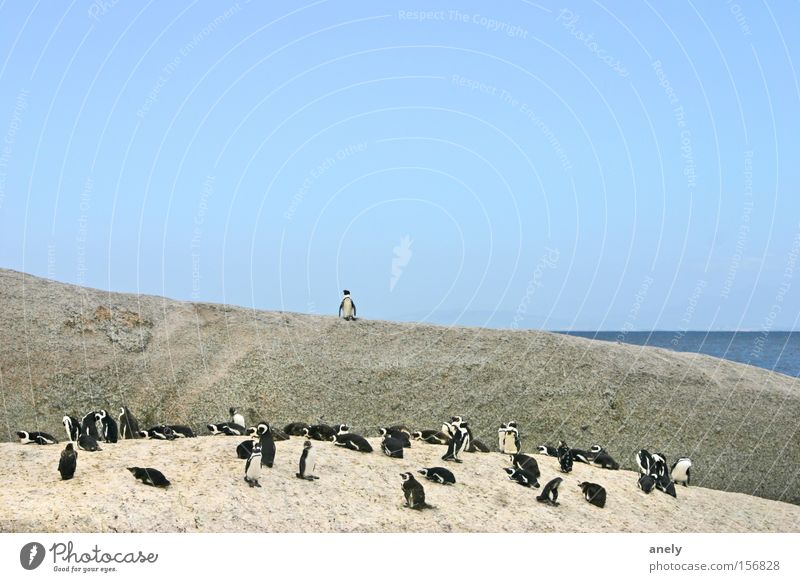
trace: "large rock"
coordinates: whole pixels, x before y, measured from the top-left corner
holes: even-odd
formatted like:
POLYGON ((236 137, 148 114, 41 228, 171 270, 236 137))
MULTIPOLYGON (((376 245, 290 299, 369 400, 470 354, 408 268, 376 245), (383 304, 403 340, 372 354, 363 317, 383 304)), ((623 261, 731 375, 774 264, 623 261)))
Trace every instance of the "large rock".
POLYGON ((693 458, 696 483, 800 504, 798 479, 800 398, 796 379, 756 368, 700 355, 596 341, 543 332, 455 328, 365 320, 347 322, 331 317, 260 311, 229 306, 178 302, 156 297, 109 293, 62 284, 0 269, 0 385, 4 402, 6 440, 13 440, 16 429, 34 429, 63 434, 59 421, 65 412, 75 415, 102 407, 116 412, 121 404, 128 405, 144 425, 165 422, 188 423, 202 433, 207 422, 226 419, 229 405, 237 406, 251 423, 262 419, 349 422, 367 432, 387 423, 399 422, 432 429, 454 413, 468 417, 477 436, 493 445, 500 421, 518 420, 526 449, 563 439, 575 446, 604 445, 625 467, 632 468, 634 452, 641 447, 666 454, 668 461, 684 454, 693 458))

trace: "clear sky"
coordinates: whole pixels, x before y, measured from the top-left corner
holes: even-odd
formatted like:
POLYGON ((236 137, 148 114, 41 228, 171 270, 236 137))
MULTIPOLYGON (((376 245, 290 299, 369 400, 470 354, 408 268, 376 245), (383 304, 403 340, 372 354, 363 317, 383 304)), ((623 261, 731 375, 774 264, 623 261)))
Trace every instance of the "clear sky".
POLYGON ((97 288, 282 310, 336 314, 342 288, 351 289, 362 317, 469 325, 556 329, 797 329, 800 310, 800 51, 798 2, 469 2, 465 1, 165 2, 122 0, 55 2, 0 1, 0 266, 97 288))

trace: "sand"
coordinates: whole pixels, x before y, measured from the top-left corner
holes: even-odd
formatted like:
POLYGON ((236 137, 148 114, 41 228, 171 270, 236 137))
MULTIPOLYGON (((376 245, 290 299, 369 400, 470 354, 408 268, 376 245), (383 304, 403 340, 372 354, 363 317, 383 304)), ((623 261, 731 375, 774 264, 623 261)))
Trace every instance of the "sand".
POLYGON ((440 461, 445 448, 414 442, 404 459, 391 459, 379 452, 379 439, 370 439, 377 451, 366 455, 315 441, 318 481, 305 481, 295 478, 303 438, 278 442, 275 468, 263 470, 262 488, 250 488, 243 480, 244 462, 234 454, 241 437, 207 436, 170 442, 143 440, 104 444, 101 453, 80 452, 75 479, 62 482, 56 469, 63 444, 46 446, 0 443, 0 532, 684 532, 800 532, 800 507, 743 494, 679 485, 677 500, 656 490, 647 496, 636 487, 637 475, 629 470, 611 471, 576 463, 572 474, 560 474, 555 458, 535 455, 542 473, 542 484, 554 476, 563 476, 558 508, 535 502, 536 491, 508 481, 503 470, 508 458, 500 453, 467 454, 460 465, 440 461), (404 508, 399 473, 442 464, 453 470, 459 483, 453 486, 437 485, 421 478, 431 510, 415 511, 404 508), (166 491, 141 484, 124 468, 134 465, 159 468, 173 484, 166 491), (599 509, 585 502, 576 483, 586 480, 602 484, 608 491, 607 507, 599 509))

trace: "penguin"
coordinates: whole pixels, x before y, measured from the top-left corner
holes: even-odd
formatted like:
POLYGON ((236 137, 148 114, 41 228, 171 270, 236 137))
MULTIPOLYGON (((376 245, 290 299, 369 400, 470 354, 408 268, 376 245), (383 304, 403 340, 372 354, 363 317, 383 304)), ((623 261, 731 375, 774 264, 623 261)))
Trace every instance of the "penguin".
POLYGON ((384 437, 388 437, 392 438, 401 442, 403 448, 410 448, 411 446, 410 438, 409 434, 403 431, 398 430, 394 430, 390 427, 391 428, 380 428, 379 431, 380 435, 384 437))
POLYGON ((252 439, 248 439, 239 443, 236 448, 237 457, 240 459, 248 459, 252 453, 254 442, 252 439))
POLYGON ((148 438, 156 440, 175 440, 175 434, 169 426, 165 425, 159 425, 144 431, 140 431, 141 438, 148 438))
POLYGON ((388 432, 399 433, 403 433, 410 438, 412 433, 412 432, 406 425, 400 424, 396 424, 398 425, 393 425, 387 428, 388 432))
POLYGON ((591 453, 592 457, 590 460, 590 464, 606 469, 615 470, 619 470, 620 466, 606 451, 603 450, 591 453))
POLYGON ((385 455, 391 458, 398 458, 402 459, 404 456, 404 442, 398 438, 392 437, 389 433, 385 433, 381 444, 381 448, 385 455))
POLYGON ((136 479, 142 481, 144 484, 156 487, 165 488, 171 485, 170 481, 158 470, 153 468, 128 467, 128 469, 136 479))
POLYGON ((667 474, 655 476, 655 484, 656 488, 662 491, 675 498, 677 497, 674 481, 667 474))
POLYGON ((118 426, 115 420, 108 415, 107 411, 102 409, 95 413, 95 421, 101 423, 102 431, 102 438, 105 442, 114 443, 118 443, 118 426))
POLYGON ((244 480, 248 483, 250 487, 261 487, 259 481, 262 463, 261 458, 261 447, 259 443, 255 443, 253 446, 252 452, 246 462, 244 480))
POLYGON ((276 442, 289 440, 290 436, 280 429, 273 426, 271 426, 271 431, 274 441, 276 442))
POLYGON ((443 467, 434 467, 430 468, 424 468, 417 471, 431 481, 444 485, 455 484, 456 480, 454 474, 449 470, 443 467))
POLYGON ((510 455, 510 459, 514 468, 521 471, 524 471, 531 475, 537 479, 541 476, 537 461, 533 458, 522 453, 518 453, 516 454, 510 455))
POLYGON ((548 482, 543 489, 541 494, 536 497, 537 502, 547 503, 554 506, 558 506, 558 488, 563 480, 561 477, 556 477, 548 482))
POLYGON ((308 480, 315 480, 319 478, 311 473, 314 469, 315 465, 314 458, 314 454, 312 450, 312 444, 310 440, 306 440, 303 446, 303 450, 300 457, 299 464, 299 472, 295 474, 297 478, 308 480))
POLYGON ((653 474, 659 477, 668 477, 669 473, 669 469, 665 455, 662 453, 655 453, 651 455, 653 462, 653 474))
POLYGON ((558 453, 556 448, 548 445, 541 445, 537 447, 539 453, 545 455, 553 457, 558 457, 558 453))
POLYGON ((223 422, 222 423, 210 424, 206 425, 208 429, 213 435, 242 436, 246 435, 247 429, 242 425, 233 423, 223 422))
POLYGON ((120 438, 125 439, 135 439, 140 438, 140 432, 137 419, 136 419, 127 407, 123 406, 120 409, 120 414, 118 418, 118 425, 120 433, 120 438))
POLYGON ((257 433, 259 437, 259 443, 261 451, 261 465, 269 468, 273 467, 276 449, 271 429, 269 424, 265 422, 260 422, 257 427, 257 433))
POLYGON ((690 458, 686 457, 682 457, 671 466, 670 477, 675 483, 679 483, 685 486, 690 486, 690 470, 692 466, 692 462, 690 458))
POLYGON ((506 454, 512 455, 520 452, 521 448, 521 441, 516 421, 512 421, 507 423, 502 424, 498 432, 500 452, 506 454))
POLYGON ((526 487, 533 487, 538 488, 539 486, 538 480, 528 473, 511 467, 504 468, 504 470, 508 475, 508 479, 526 487))
POLYGON ((283 432, 291 436, 297 436, 301 437, 305 435, 304 434, 303 430, 309 428, 309 424, 302 422, 293 422, 288 424, 284 427, 283 432))
POLYGON ((313 425, 304 430, 303 436, 315 440, 326 441, 330 441, 332 436, 336 436, 337 432, 333 427, 323 424, 319 424, 313 425))
POLYGON ((345 433, 343 434, 335 435, 331 436, 329 440, 335 444, 359 452, 370 453, 374 450, 370 444, 363 436, 351 433, 345 433))
POLYGON ((421 440, 429 444, 442 445, 448 445, 452 437, 441 431, 431 430, 414 431, 411 436, 416 440, 421 440))
POLYGON ((347 321, 351 321, 356 319, 356 306, 350 295, 350 291, 345 289, 343 292, 343 298, 340 304, 339 311, 339 318, 343 317, 347 321))
POLYGON ((183 425, 166 425, 172 432, 175 438, 196 438, 196 435, 190 427, 183 425))
POLYGON ((81 432, 88 435, 92 437, 96 440, 100 440, 100 436, 97 429, 96 420, 96 411, 91 412, 86 414, 81 420, 81 432))
POLYGON ((586 500, 591 504, 601 508, 605 507, 606 499, 606 490, 600 485, 588 482, 577 483, 582 491, 586 500))
POLYGON ((81 433, 78 438, 78 448, 85 451, 92 452, 96 452, 102 450, 95 438, 88 434, 81 433))
POLYGON ((505 435, 507 428, 507 423, 501 423, 501 424, 498 430, 498 448, 501 453, 504 452, 504 447, 505 435))
POLYGON ((408 472, 399 474, 403 478, 402 488, 405 500, 405 506, 411 509, 418 510, 426 509, 431 507, 425 500, 425 494, 423 486, 415 478, 412 473, 408 472))
POLYGON ((62 480, 67 480, 72 479, 75 473, 76 469, 78 453, 74 448, 73 443, 69 442, 61 454, 58 467, 58 470, 61 476, 62 480))
POLYGON ((233 407, 229 407, 229 411, 231 418, 231 423, 236 424, 242 426, 246 426, 245 420, 243 415, 237 412, 237 410, 233 407))
POLYGON ((655 486, 656 481, 654 477, 650 475, 642 474, 639 478, 637 484, 638 488, 642 490, 644 493, 648 494, 652 491, 655 486))
POLYGON ((35 443, 40 445, 57 444, 58 440, 48 433, 37 431, 17 431, 17 435, 21 444, 31 444, 35 443))
POLYGON ((80 433, 80 425, 79 420, 69 415, 65 415, 62 420, 62 424, 63 424, 67 435, 68 441, 76 442, 80 433))
POLYGON ((446 453, 441 460, 451 460, 460 463, 459 455, 469 449, 472 439, 472 434, 466 421, 460 416, 455 416, 451 418, 451 423, 444 423, 453 436, 446 453))
POLYGON ((646 475, 650 475, 654 474, 654 460, 650 453, 644 449, 640 449, 635 456, 635 460, 641 474, 646 475))
POLYGON ((571 472, 573 467, 573 457, 571 451, 568 446, 564 441, 560 441, 557 450, 560 468, 562 472, 567 473, 571 472))
POLYGON ((581 462, 586 464, 590 464, 590 459, 593 457, 590 453, 581 449, 570 449, 570 454, 573 461, 581 462))
POLYGON ((470 444, 466 452, 473 453, 479 452, 480 453, 486 453, 490 452, 490 448, 486 444, 481 441, 474 438, 470 440, 470 444))

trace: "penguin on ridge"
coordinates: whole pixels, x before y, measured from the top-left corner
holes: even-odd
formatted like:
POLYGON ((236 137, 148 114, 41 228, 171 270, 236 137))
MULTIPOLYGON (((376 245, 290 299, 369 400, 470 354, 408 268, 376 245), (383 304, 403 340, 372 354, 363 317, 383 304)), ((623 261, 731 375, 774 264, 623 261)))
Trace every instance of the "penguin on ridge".
POLYGON ((541 445, 537 447, 539 453, 545 455, 553 457, 558 457, 558 453, 557 448, 549 445, 541 445))
POLYGON ((58 440, 50 434, 39 431, 18 431, 17 435, 21 444, 30 444, 34 443, 40 445, 57 444, 58 440))
POLYGON ((237 410, 233 407, 229 407, 229 413, 231 417, 231 423, 241 426, 246 426, 245 419, 243 415, 237 412, 237 410))
POLYGON ((416 440, 421 440, 429 444, 440 445, 448 445, 451 439, 451 438, 447 433, 436 430, 423 430, 421 431, 416 431, 411 434, 411 437, 416 440))
POLYGON ((573 456, 571 450, 568 446, 565 441, 560 441, 557 450, 560 468, 562 472, 567 473, 571 472, 573 467, 573 456))
POLYGON ((127 468, 136 479, 142 481, 144 484, 156 487, 163 488, 169 487, 171 483, 159 470, 152 468, 129 467, 127 468))
POLYGON ((512 455, 520 452, 521 448, 521 441, 516 421, 512 421, 507 423, 503 423, 498 431, 499 444, 500 452, 506 454, 512 455))
POLYGON ((344 316, 345 321, 351 321, 356 319, 356 306, 351 297, 349 290, 345 289, 343 292, 343 298, 340 304, 339 311, 339 317, 344 316))
POLYGON ((271 429, 269 424, 265 422, 260 422, 257 427, 257 433, 259 437, 259 443, 261 451, 261 465, 269 468, 273 467, 276 449, 271 429))
POLYGON ((90 436, 96 440, 100 440, 100 436, 97 429, 96 418, 96 413, 97 412, 93 411, 86 414, 81 420, 81 432, 90 436))

